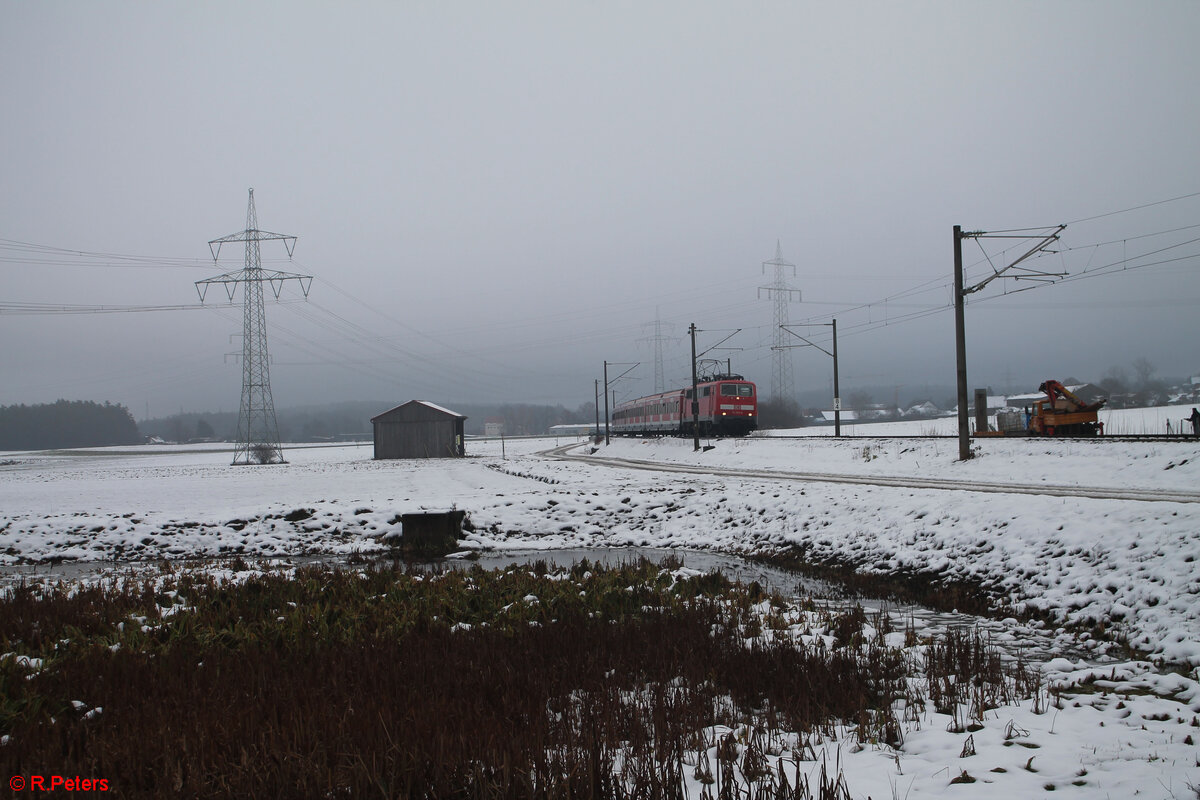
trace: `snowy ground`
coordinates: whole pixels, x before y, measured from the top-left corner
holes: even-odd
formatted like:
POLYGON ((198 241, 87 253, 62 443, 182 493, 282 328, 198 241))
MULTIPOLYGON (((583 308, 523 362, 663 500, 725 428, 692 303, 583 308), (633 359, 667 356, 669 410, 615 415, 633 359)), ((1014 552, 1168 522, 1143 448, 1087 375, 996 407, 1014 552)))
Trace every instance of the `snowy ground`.
MULTIPOLYGON (((288 465, 231 467, 229 453, 210 449, 146 447, 52 453, 0 453, 0 564, 15 565, 54 558, 83 561, 203 556, 338 553, 379 550, 381 536, 399 529, 399 513, 465 508, 474 527, 466 542, 474 548, 679 547, 746 553, 797 545, 874 570, 925 569, 996 586, 1010 603, 1043 609, 1062 623, 1103 624, 1158 660, 1183 666, 1180 673, 1156 671, 1150 664, 1113 665, 1095 648, 1106 691, 1071 696, 1062 709, 1038 715, 1026 707, 999 710, 995 722, 974 736, 978 755, 959 760, 963 737, 946 733, 941 720, 928 719, 908 737, 902 756, 872 748, 840 751, 854 796, 905 797, 968 792, 971 797, 1025 796, 1048 787, 1088 797, 1196 797, 1200 700, 1196 669, 1200 662, 1200 443, 1112 443, 985 439, 974 443, 978 458, 958 463, 955 440, 754 439, 719 441, 709 452, 693 453, 690 441, 617 440, 593 454, 582 444, 573 450, 582 460, 556 460, 540 456, 555 440, 469 441, 467 460, 374 462, 369 445, 288 449, 288 465), (1028 485, 1174 491, 1193 502, 1108 499, 737 477, 718 473, 726 468, 1028 485), (622 469, 597 460, 613 457, 704 466, 712 475, 622 469), (973 788, 948 782, 964 769, 977 780, 973 788), (1002 737, 1009 719, 1029 736, 1002 737)), ((1187 416, 1177 408, 1109 413, 1108 428, 1133 433, 1163 430, 1165 419, 1187 416)), ((858 426, 844 433, 893 435, 929 432, 929 421, 899 427, 858 426)), ((1061 660, 1047 664, 1048 674, 1067 678, 1086 665, 1061 660)))
MULTIPOLYGON (((1191 407, 1178 405, 1138 409, 1116 409, 1102 408, 1098 415, 1106 433, 1110 435, 1139 435, 1190 432, 1192 427, 1186 421, 1191 412, 1191 407)), ((927 420, 873 423, 858 423, 844 419, 842 423, 842 434, 847 436, 924 435, 957 435, 957 415, 927 420)), ((829 426, 806 428, 799 432, 805 434, 832 435, 835 427, 829 426)), ((781 436, 791 434, 798 431, 780 431, 781 436)), ((994 428, 996 419, 992 416, 989 424, 994 428)))

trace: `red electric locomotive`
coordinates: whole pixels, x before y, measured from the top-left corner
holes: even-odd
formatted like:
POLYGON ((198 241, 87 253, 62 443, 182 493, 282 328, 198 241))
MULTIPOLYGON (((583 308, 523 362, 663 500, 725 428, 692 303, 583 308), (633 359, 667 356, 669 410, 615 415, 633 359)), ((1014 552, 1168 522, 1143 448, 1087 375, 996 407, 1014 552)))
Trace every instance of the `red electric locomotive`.
MULTIPOLYGON (((699 406, 698 421, 700 434, 707 436, 741 436, 757 429, 757 395, 755 384, 745 380, 739 375, 716 375, 699 382, 696 388, 699 406)), ((644 397, 622 403, 614 410, 612 418, 612 431, 619 435, 689 435, 693 434, 692 389, 686 388, 644 397)))

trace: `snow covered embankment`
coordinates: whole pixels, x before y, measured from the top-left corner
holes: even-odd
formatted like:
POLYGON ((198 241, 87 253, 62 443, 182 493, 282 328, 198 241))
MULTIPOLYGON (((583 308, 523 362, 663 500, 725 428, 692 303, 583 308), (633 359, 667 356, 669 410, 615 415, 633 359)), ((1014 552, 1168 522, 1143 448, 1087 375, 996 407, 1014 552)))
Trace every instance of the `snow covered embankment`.
MULTIPOLYGON (((800 547, 813 561, 834 560, 876 572, 911 571, 982 583, 1003 603, 1039 609, 1062 623, 1103 628, 1164 661, 1200 665, 1200 578, 1194 566, 1200 554, 1200 504, 1111 500, 727 478, 720 475, 678 475, 526 459, 506 462, 508 471, 552 483, 557 488, 507 500, 508 505, 473 514, 482 531, 473 538, 481 545, 554 547, 608 545, 699 547, 746 554, 800 547)), ((1180 442, 1171 445, 1066 443, 1060 451, 1045 443, 1015 442, 986 443, 972 463, 954 462, 953 448, 944 441, 875 443, 756 441, 721 441, 715 450, 694 455, 689 442, 618 440, 597 455, 741 468, 761 461, 782 471, 821 471, 869 474, 887 464, 887 473, 969 477, 975 481, 1036 482, 1053 478, 1056 485, 1184 488, 1200 485, 1200 446, 1180 442)))

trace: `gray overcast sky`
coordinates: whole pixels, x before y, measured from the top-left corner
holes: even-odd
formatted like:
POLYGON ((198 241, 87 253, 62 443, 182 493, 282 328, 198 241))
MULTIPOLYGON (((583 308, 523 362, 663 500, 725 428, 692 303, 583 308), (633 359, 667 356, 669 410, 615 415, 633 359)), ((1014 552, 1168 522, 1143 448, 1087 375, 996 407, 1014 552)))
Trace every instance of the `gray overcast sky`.
MULTIPOLYGON (((15 313, 18 305, 196 306, 194 281, 242 266, 236 245, 213 264, 206 241, 244 229, 248 187, 254 187, 260 228, 299 236, 293 262, 277 242, 262 245, 265 266, 316 276, 307 303, 292 285, 267 310, 277 407, 345 399, 548 402, 574 406, 591 399, 603 362, 643 362, 619 394, 653 389, 653 320, 662 318, 667 383, 687 376, 686 325, 699 325, 701 350, 741 327, 721 356, 769 390, 773 304, 757 295, 778 241, 804 300, 788 307, 791 321, 839 322, 842 383, 894 386, 901 402, 953 381, 952 228, 992 230, 1070 223, 1054 253, 1032 263, 1075 278, 1046 289, 972 301, 967 310, 970 384, 1029 390, 1046 377, 1095 379, 1144 355, 1163 376, 1200 372, 1200 244, 1200 201, 1200 109, 1194 84, 1200 72, 1200 4, 1193 2, 416 2, 268 3, 0 2, 0 404, 92 399, 125 403, 137 415, 238 408, 241 309, 209 296, 205 308, 103 314, 15 313), (1137 267, 1104 277, 1109 265, 1137 267)), ((809 348, 791 352, 798 391, 830 384, 831 359, 809 348)), ((971 278, 989 269, 978 244, 966 243, 971 278)), ((1010 242, 987 242, 985 251, 1001 266, 1010 242)), ((1018 287, 998 281, 984 295, 1018 287)))

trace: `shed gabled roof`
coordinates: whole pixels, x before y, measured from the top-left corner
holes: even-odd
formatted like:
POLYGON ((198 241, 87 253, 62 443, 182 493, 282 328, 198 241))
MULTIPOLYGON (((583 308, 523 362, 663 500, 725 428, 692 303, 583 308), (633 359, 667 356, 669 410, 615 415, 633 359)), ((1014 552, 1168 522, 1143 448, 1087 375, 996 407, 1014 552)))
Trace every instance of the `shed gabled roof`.
POLYGON ((465 415, 460 414, 428 401, 412 400, 388 410, 370 419, 372 423, 383 418, 395 415, 406 416, 406 412, 415 411, 419 413, 423 411, 431 411, 443 415, 459 419, 468 419, 465 415))

